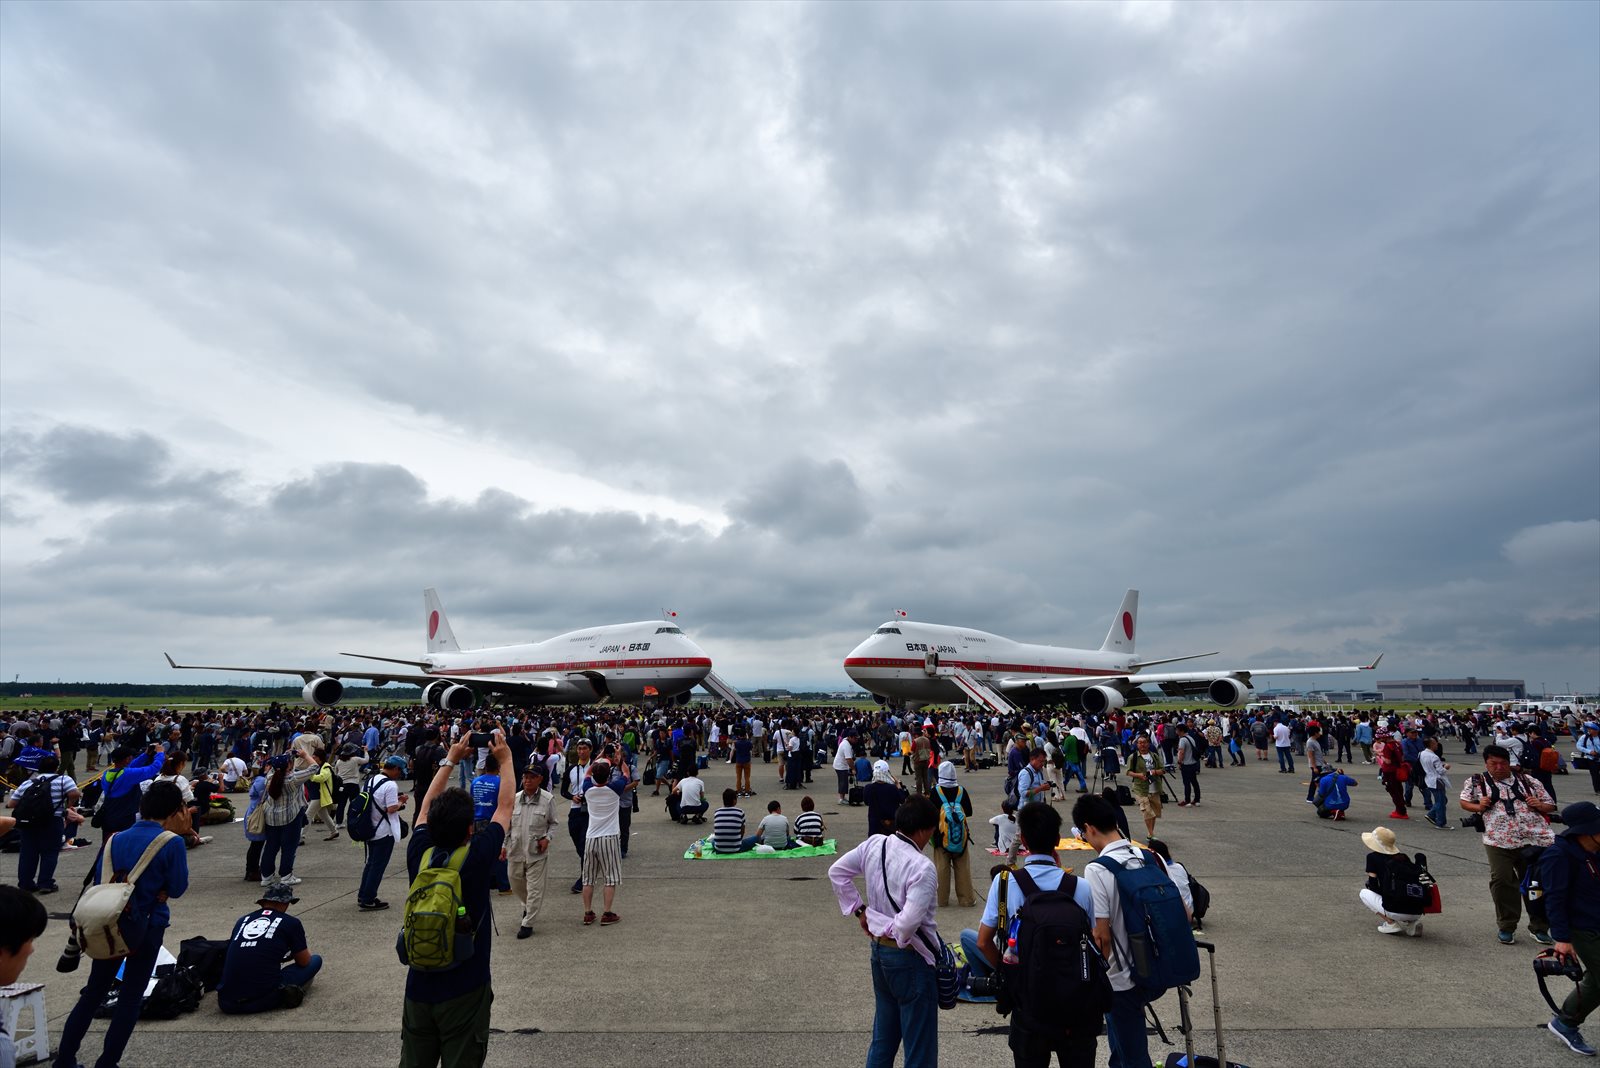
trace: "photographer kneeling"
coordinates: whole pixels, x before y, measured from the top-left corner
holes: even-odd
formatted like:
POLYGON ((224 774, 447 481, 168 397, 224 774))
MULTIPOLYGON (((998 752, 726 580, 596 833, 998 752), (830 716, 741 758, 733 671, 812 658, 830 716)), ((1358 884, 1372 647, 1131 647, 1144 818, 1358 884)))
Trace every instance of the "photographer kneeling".
POLYGON ((1585 974, 1546 1026, 1575 1052, 1588 1057, 1596 1054, 1577 1028, 1600 1003, 1600 858, 1600 808, 1590 801, 1566 806, 1561 815, 1567 826, 1539 858, 1539 874, 1544 887, 1544 901, 1556 958, 1580 961, 1585 974))

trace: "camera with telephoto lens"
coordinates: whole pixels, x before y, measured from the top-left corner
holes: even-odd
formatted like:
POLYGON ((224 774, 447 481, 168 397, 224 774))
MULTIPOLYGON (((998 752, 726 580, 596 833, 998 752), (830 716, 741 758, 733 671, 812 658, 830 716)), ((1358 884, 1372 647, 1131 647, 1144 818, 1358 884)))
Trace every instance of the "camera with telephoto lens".
POLYGON ((1553 950, 1547 950, 1534 958, 1533 963, 1535 974, 1541 977, 1565 976, 1577 984, 1584 978, 1585 972, 1580 962, 1576 959, 1557 955, 1553 950))
POLYGON ((1460 818, 1460 823, 1463 828, 1484 832, 1485 828, 1482 813, 1472 813, 1460 818))
POLYGON ((968 982, 968 990, 972 995, 982 997, 997 997, 1004 987, 1004 981, 1001 975, 997 973, 985 976, 973 975, 968 982))

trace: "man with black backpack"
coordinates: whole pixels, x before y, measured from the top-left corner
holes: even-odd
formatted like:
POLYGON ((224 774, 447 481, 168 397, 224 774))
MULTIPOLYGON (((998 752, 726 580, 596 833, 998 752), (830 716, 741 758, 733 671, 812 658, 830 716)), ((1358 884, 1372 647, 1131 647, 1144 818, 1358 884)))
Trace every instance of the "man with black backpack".
POLYGON ((1093 891, 1094 941, 1107 962, 1112 993, 1106 1020, 1111 1068, 1151 1068, 1144 1022, 1144 1007, 1167 990, 1197 979, 1200 971, 1198 951, 1181 896, 1153 853, 1138 849, 1118 832, 1116 807, 1102 797, 1087 795, 1074 804, 1073 819, 1084 839, 1100 853, 1084 870, 1084 879, 1093 891))
POLYGON ((59 759, 50 755, 40 760, 38 773, 15 789, 7 802, 19 824, 20 850, 17 881, 22 890, 44 894, 53 893, 59 889, 54 877, 66 820, 79 821, 75 808, 81 794, 71 776, 58 773, 59 759))
POLYGON ((1001 872, 991 885, 978 930, 963 930, 960 941, 976 981, 997 974, 1001 976, 998 998, 1011 1014, 1009 1043, 1016 1068, 1046 1068, 1053 1051, 1062 1068, 1092 1068, 1104 1013, 1111 1007, 1111 992, 1105 962, 1093 940, 1093 897, 1088 883, 1062 870, 1055 853, 1061 830, 1061 815, 1046 802, 1025 804, 1018 815, 1019 832, 1030 854, 1021 869, 1001 872), (1005 953, 997 937, 1006 940, 1005 953))

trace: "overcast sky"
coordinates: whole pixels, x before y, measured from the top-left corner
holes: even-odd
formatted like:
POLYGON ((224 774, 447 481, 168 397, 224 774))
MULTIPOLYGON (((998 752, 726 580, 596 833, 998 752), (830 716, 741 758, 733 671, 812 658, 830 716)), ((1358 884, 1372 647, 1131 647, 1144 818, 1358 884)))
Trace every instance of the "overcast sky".
POLYGON ((550 5, 13 3, 0 6, 0 678, 174 682, 161 651, 200 662, 333 666, 342 650, 404 656, 422 651, 421 587, 436 585, 464 644, 495 644, 674 611, 734 685, 847 686, 840 659, 893 610, 1027 639, 1097 647, 1125 588, 1142 589, 1139 653, 1153 657, 1220 649, 1227 667, 1349 663, 1387 652, 1380 677, 1512 676, 1554 692, 1600 685, 1600 4, 550 5))

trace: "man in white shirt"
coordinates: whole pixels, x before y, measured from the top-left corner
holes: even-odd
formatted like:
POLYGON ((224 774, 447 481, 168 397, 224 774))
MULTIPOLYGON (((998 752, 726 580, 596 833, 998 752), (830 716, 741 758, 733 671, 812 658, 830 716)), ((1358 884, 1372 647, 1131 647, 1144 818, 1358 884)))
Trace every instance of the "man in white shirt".
POLYGON ((585 784, 582 795, 588 814, 587 836, 581 875, 585 925, 592 925, 596 918, 592 909, 594 884, 603 883, 603 913, 598 920, 602 926, 615 924, 620 919, 613 911, 616 890, 621 878, 621 838, 620 811, 626 789, 637 786, 637 780, 629 780, 625 783, 615 774, 609 761, 597 760, 589 767, 589 782, 585 784))
MULTIPOLYGON (((1117 1068, 1151 1068, 1144 1022, 1145 994, 1136 987, 1131 967, 1132 956, 1114 873, 1102 864, 1091 862, 1083 867, 1083 879, 1089 884, 1093 899, 1094 939, 1108 965, 1108 976, 1113 990, 1111 1011, 1106 1014, 1107 1035, 1111 1065, 1117 1068)), ((1147 861, 1144 854, 1119 834, 1114 805, 1098 795, 1089 794, 1079 798, 1073 809, 1073 821, 1086 841, 1098 851, 1098 855, 1113 859, 1128 868, 1141 868, 1147 861)))
POLYGON ((851 730, 839 741, 833 761, 832 766, 836 773, 838 788, 838 801, 842 804, 848 803, 848 793, 850 781, 853 774, 855 755, 854 744, 856 736, 855 730, 851 730))
POLYGON ((365 861, 357 897, 358 908, 368 912, 386 910, 390 905, 376 896, 401 830, 399 814, 407 800, 407 795, 398 791, 397 780, 407 773, 407 764, 404 756, 394 755, 384 760, 381 778, 371 796, 371 808, 375 826, 373 836, 365 845, 365 861))
POLYGON ((673 819, 678 823, 704 822, 704 815, 710 806, 705 795, 705 783, 696 773, 692 773, 679 781, 667 798, 667 806, 673 819))
POLYGON ((1294 767, 1291 730, 1287 724, 1281 720, 1271 729, 1279 764, 1279 773, 1294 773, 1294 767))
POLYGON ((235 755, 229 757, 223 762, 222 769, 223 784, 225 792, 238 792, 240 779, 245 775, 248 769, 244 760, 235 755))

